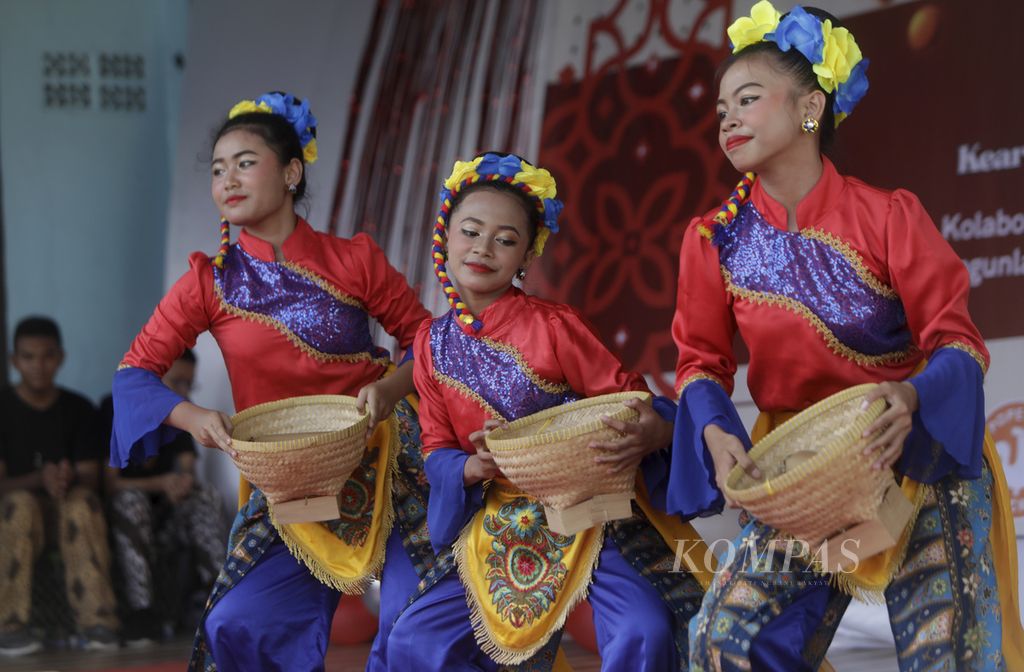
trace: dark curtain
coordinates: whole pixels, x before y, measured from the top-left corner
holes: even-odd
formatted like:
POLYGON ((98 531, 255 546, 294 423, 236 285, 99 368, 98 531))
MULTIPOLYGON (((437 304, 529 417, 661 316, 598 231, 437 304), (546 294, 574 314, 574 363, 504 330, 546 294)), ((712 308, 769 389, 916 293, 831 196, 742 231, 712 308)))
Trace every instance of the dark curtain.
POLYGON ((484 150, 503 150, 529 156, 537 147, 543 88, 537 73, 545 0, 520 0, 516 2, 482 2, 471 0, 379 0, 351 100, 328 231, 345 236, 364 231, 373 236, 395 266, 419 289, 428 308, 444 309, 429 259, 430 239, 440 185, 456 158, 468 159, 484 150))

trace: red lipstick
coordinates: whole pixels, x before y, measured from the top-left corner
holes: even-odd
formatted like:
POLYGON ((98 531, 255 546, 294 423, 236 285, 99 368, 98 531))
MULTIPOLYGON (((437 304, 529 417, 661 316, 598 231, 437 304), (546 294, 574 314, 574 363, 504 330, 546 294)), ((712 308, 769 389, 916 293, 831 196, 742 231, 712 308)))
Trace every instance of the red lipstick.
POLYGON ((734 136, 729 138, 726 142, 726 150, 730 151, 736 147, 742 145, 751 140, 751 136, 734 136))

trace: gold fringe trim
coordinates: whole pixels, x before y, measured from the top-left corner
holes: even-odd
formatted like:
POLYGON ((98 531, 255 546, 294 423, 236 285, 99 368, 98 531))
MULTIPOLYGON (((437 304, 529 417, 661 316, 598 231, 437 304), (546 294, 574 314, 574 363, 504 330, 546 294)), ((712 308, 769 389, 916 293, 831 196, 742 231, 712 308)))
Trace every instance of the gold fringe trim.
POLYGON ((325 353, 315 349, 299 337, 280 321, 263 314, 243 309, 227 302, 223 295, 223 291, 219 284, 214 283, 215 292, 223 310, 228 313, 244 319, 259 323, 279 331, 298 349, 315 360, 322 363, 345 362, 349 363, 368 362, 384 367, 391 363, 389 358, 375 358, 368 352, 363 352, 347 354, 335 354, 325 353))
POLYGON ((969 344, 961 341, 954 341, 943 345, 938 349, 949 348, 959 350, 971 356, 978 364, 982 371, 983 376, 987 374, 988 366, 984 358, 979 351, 969 344))
POLYGON ((441 383, 452 388, 480 406, 495 419, 505 422, 508 421, 480 395, 463 383, 445 374, 440 373, 434 369, 433 376, 441 383))
POLYGON ((841 342, 820 318, 802 303, 792 298, 771 293, 751 290, 733 285, 731 274, 723 264, 720 269, 728 292, 738 297, 755 303, 778 306, 786 309, 807 320, 823 338, 831 351, 862 366, 882 366, 896 364, 906 361, 914 354, 913 348, 900 352, 892 352, 881 355, 865 355, 850 348, 841 342))
POLYGON ((923 484, 918 484, 914 500, 912 513, 898 543, 892 551, 892 557, 884 570, 884 582, 881 586, 873 585, 858 577, 857 572, 843 573, 836 573, 831 575, 830 582, 836 588, 862 602, 874 604, 885 604, 884 591, 902 567, 908 551, 913 530, 924 503, 931 490, 931 486, 923 484))
POLYGON ((118 365, 116 371, 119 371, 130 368, 138 368, 129 364, 122 362, 118 365))
POLYGON ((588 597, 604 538, 604 525, 594 536, 592 546, 584 555, 583 560, 589 568, 587 578, 574 592, 566 598, 567 602, 553 624, 527 649, 513 649, 503 646, 494 640, 486 626, 483 611, 472 590, 472 581, 467 568, 465 555, 469 536, 476 519, 476 515, 461 531, 453 547, 453 553, 460 580, 464 586, 475 638, 482 651, 500 665, 517 665, 529 659, 546 644, 554 633, 562 629, 568 616, 577 605, 588 597))
POLYGON ((277 263, 286 268, 300 275, 313 282, 322 289, 339 301, 366 311, 365 307, 361 301, 354 297, 341 291, 321 276, 310 270, 296 264, 293 262, 283 261, 277 263))
POLYGON ((686 387, 700 380, 707 380, 712 382, 725 389, 724 383, 718 377, 705 373, 698 373, 690 376, 683 380, 677 391, 677 400, 681 398, 682 394, 686 387))
POLYGON ((821 242, 836 250, 846 258, 862 281, 878 294, 890 299, 900 299, 895 291, 870 272, 866 266, 861 255, 846 242, 831 233, 815 229, 807 229, 800 232, 803 237, 821 242))
POLYGON ((512 345, 500 342, 487 337, 480 337, 480 341, 492 348, 510 355, 515 359, 517 365, 524 374, 536 385, 544 391, 554 394, 558 394, 570 391, 572 387, 567 383, 557 383, 545 380, 538 375, 530 366, 525 359, 521 352, 512 345))
POLYGON ((272 506, 268 503, 271 522, 293 557, 301 561, 315 578, 325 585, 350 595, 363 594, 375 576, 380 574, 385 560, 385 548, 395 520, 395 513, 391 496, 393 479, 398 472, 397 456, 399 449, 399 441, 397 424, 393 413, 388 422, 392 423, 388 445, 388 462, 385 468, 381 470, 385 481, 383 492, 384 501, 381 512, 380 529, 369 561, 363 574, 355 577, 341 576, 333 572, 322 563, 315 553, 307 549, 291 532, 288 525, 279 525, 276 520, 272 506))

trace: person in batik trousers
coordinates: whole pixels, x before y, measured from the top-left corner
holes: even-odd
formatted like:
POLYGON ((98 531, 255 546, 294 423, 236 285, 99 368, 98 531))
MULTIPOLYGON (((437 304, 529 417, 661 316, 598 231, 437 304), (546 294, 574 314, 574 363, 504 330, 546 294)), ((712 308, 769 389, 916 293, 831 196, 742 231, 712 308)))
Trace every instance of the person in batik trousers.
MULTIPOLYGON (((21 320, 15 328, 11 364, 20 376, 17 384, 0 391, 0 656, 22 656, 38 651, 43 646, 30 624, 41 556, 56 548, 63 577, 62 585, 72 621, 86 650, 110 650, 117 649, 119 624, 110 574, 111 555, 107 539, 107 525, 99 495, 99 431, 95 408, 88 399, 57 384, 56 376, 65 359, 60 329, 52 319, 34 315, 21 320)), ((36 606, 48 607, 52 617, 53 602, 36 606)))
MULTIPOLYGON (((142 646, 174 631, 179 621, 190 630, 195 628, 198 613, 218 574, 224 556, 228 522, 222 511, 222 500, 214 488, 196 480, 196 450, 191 436, 183 432, 142 465, 129 465, 124 469, 106 468, 104 484, 109 502, 111 539, 120 591, 127 611, 124 617, 123 639, 128 647, 142 646)), ((196 373, 196 356, 187 348, 161 379, 167 387, 188 400, 196 373)), ((99 413, 105 446, 109 446, 114 401, 109 395, 101 401, 99 413)))
POLYGON ((442 191, 433 249, 436 270, 453 309, 419 328, 414 347, 414 378, 421 400, 420 415, 426 472, 431 486, 428 514, 432 542, 442 556, 454 555, 456 568, 434 584, 401 615, 389 640, 388 658, 393 670, 436 670, 553 669, 564 620, 577 601, 589 599, 604 670, 674 670, 687 668, 686 625, 700 603, 710 573, 701 566, 673 572, 676 543, 701 543, 690 526, 655 509, 647 493, 663 496, 674 403, 657 397, 652 406, 635 401, 625 402, 640 412, 638 421, 626 423, 605 419, 623 436, 598 446, 609 469, 640 469, 634 515, 567 536, 549 530, 541 503, 516 488, 500 473, 483 440, 496 425, 579 399, 623 391, 648 391, 642 376, 626 371, 573 308, 527 295, 512 284, 542 251, 546 239, 556 228, 561 206, 551 174, 514 155, 486 153, 468 162, 457 162, 442 191))
POLYGON ((729 398, 737 365, 733 345, 737 328, 749 349, 748 386, 761 414, 752 432, 754 440, 821 399, 856 384, 879 383, 868 399, 884 398, 889 407, 864 435, 883 431, 864 448, 876 469, 893 469, 917 513, 895 549, 861 561, 854 572, 822 577, 809 570, 806 557, 787 564, 778 532, 753 519, 741 531, 732 563, 720 570, 691 626, 690 659, 692 670, 817 670, 852 594, 886 601, 901 670, 1024 670, 1017 594, 1015 540, 999 458, 986 434, 982 382, 989 359, 982 339, 967 311, 969 280, 964 266, 936 228, 916 196, 904 190, 886 191, 842 175, 821 152, 867 90, 866 64, 852 35, 825 12, 797 7, 783 17, 766 1, 727 29, 735 53, 722 65, 718 106, 720 146, 744 179, 722 207, 692 221, 684 234, 673 336, 678 346, 677 387, 680 394, 668 508, 683 513, 725 504, 720 488, 735 463, 760 476, 745 451, 751 445, 729 398))
POLYGON ((312 394, 356 395, 375 428, 362 462, 343 490, 342 518, 322 523, 273 524, 264 494, 243 482, 223 568, 215 583, 196 637, 190 668, 205 670, 322 670, 332 620, 341 592, 360 593, 378 572, 382 572, 381 623, 371 662, 382 657, 390 625, 434 561, 425 529, 425 503, 415 410, 405 398, 413 389, 409 360, 387 375, 393 365, 387 352, 373 345, 368 319, 374 318, 405 348, 411 346, 417 326, 430 315, 374 242, 363 233, 346 240, 317 232, 294 211, 306 188, 305 166, 316 159, 315 122, 307 101, 276 92, 236 104, 215 136, 211 165, 212 197, 222 216, 221 247, 216 257, 193 253, 189 269, 170 290, 133 343, 114 378, 114 425, 111 447, 113 467, 153 455, 181 429, 205 446, 231 452, 229 417, 220 412, 196 406, 164 385, 159 379, 201 332, 210 331, 222 350, 237 411, 265 402, 312 394), (229 222, 242 228, 237 243, 229 244, 229 222))

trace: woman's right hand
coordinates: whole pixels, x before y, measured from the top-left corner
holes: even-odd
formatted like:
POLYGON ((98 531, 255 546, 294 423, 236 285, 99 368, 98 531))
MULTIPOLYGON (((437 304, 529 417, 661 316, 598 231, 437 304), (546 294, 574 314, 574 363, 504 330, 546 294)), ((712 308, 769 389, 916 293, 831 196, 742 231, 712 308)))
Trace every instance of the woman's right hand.
POLYGON ((168 418, 168 424, 190 433, 197 442, 206 447, 219 449, 234 457, 238 456, 231 444, 232 425, 229 417, 222 412, 201 407, 188 401, 184 401, 175 406, 168 418))
POLYGON ((469 487, 481 481, 488 480, 500 475, 500 470, 497 466, 493 456, 486 447, 486 436, 492 430, 504 424, 500 421, 491 419, 485 422, 484 428, 470 434, 469 439, 477 452, 469 457, 464 466, 463 481, 465 486, 469 487))
POLYGON ((708 424, 703 431, 704 441, 711 455, 714 466, 716 484, 725 499, 727 506, 735 509, 739 505, 725 494, 725 484, 729 473, 738 462, 751 477, 758 479, 762 478, 762 473, 747 453, 742 443, 736 436, 726 432, 715 424, 708 424))

